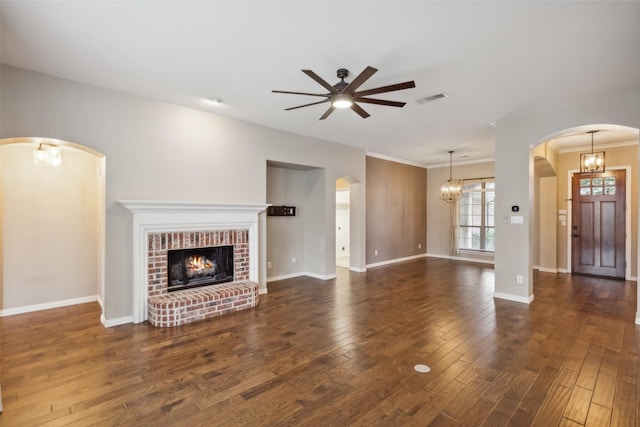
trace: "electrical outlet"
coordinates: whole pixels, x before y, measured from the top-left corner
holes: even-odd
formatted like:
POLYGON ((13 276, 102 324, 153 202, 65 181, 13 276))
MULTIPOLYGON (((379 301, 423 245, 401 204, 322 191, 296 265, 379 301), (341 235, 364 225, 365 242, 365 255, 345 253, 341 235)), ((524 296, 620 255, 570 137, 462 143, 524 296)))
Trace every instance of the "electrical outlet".
POLYGON ((421 243, 418 244, 418 249, 421 249, 421 243))
POLYGON ((377 256, 378 255, 378 251, 376 250, 374 250, 374 256, 377 256))
POLYGON ((291 262, 292 264, 296 264, 297 261, 295 257, 293 257, 292 259, 291 257, 291 262))
POLYGON ((523 277, 522 275, 518 275, 517 274, 516 279, 517 284, 523 284, 523 277))
POLYGON ((273 262, 269 261, 267 263, 267 268, 270 268, 268 269, 272 268, 272 263, 273 262))

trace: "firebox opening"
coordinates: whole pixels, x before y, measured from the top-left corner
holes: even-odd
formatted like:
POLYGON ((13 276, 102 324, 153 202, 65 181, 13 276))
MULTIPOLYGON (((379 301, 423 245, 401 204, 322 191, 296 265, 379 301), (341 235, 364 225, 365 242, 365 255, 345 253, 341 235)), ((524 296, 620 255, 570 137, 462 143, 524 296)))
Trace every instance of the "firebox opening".
POLYGON ((169 292, 185 289, 233 281, 234 279, 234 248, 231 244, 230 246, 220 246, 203 248, 172 250, 168 250, 168 270, 169 274, 168 289, 169 292))

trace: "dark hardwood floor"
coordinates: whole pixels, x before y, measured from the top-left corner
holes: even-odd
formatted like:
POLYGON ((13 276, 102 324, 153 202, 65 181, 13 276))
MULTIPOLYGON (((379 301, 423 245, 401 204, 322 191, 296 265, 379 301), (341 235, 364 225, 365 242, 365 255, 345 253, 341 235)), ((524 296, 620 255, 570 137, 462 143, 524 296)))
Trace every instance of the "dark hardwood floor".
POLYGON ((354 273, 339 268, 337 281, 301 278, 272 282, 256 309, 171 329, 158 329, 144 323, 104 329, 99 321, 100 309, 95 303, 1 318, 1 380, 4 408, 0 423, 4 426, 80 425, 130 426, 165 425, 178 426, 283 425, 334 426, 363 425, 397 426, 503 425, 524 426, 637 426, 639 422, 640 326, 635 326, 636 283, 560 274, 535 273, 535 301, 529 305, 493 298, 493 269, 483 265, 428 258, 354 273), (415 364, 428 364, 431 373, 417 373, 415 364))

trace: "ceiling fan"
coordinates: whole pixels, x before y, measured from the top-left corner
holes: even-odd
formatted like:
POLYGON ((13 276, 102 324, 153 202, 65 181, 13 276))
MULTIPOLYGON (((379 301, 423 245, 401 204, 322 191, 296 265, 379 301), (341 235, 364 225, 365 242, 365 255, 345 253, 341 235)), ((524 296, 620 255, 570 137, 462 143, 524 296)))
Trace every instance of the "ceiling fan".
POLYGON ((416 87, 414 81, 410 81, 366 90, 358 91, 357 89, 377 71, 375 67, 367 66, 350 84, 343 80, 348 77, 349 73, 347 69, 342 68, 337 70, 337 77, 341 79, 337 84, 331 85, 311 70, 301 70, 306 74, 330 92, 323 94, 273 90, 272 93, 278 93, 302 95, 321 97, 326 98, 320 101, 284 109, 287 111, 324 103, 331 102, 331 104, 327 111, 319 119, 324 120, 337 108, 350 108, 363 118, 371 116, 361 107, 357 103, 365 103, 397 107, 402 107, 407 103, 403 102, 392 101, 370 98, 367 96, 383 93, 407 89, 416 87))

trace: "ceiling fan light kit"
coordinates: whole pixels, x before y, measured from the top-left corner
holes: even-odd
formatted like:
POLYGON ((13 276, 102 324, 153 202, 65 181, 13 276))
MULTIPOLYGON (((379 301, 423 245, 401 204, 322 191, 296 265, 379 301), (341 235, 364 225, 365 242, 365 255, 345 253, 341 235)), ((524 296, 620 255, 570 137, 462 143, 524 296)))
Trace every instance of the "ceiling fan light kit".
POLYGON ((374 98, 368 98, 369 95, 374 95, 389 92, 407 89, 416 87, 414 81, 410 81, 366 90, 358 91, 359 87, 374 74, 378 71, 375 67, 367 66, 350 84, 343 80, 348 77, 349 73, 347 69, 341 68, 337 70, 337 76, 341 81, 333 85, 331 85, 311 70, 301 70, 328 91, 328 93, 311 93, 273 90, 272 93, 279 93, 323 97, 323 100, 293 107, 285 108, 286 111, 320 104, 330 102, 330 106, 320 118, 320 120, 324 120, 337 108, 339 109, 350 108, 364 119, 370 116, 358 103, 366 103, 387 106, 402 107, 407 103, 403 102, 391 101, 374 98))
POLYGON ((348 108, 352 106, 353 104, 353 98, 347 94, 337 94, 339 95, 335 95, 332 99, 332 106, 336 108, 348 108))

